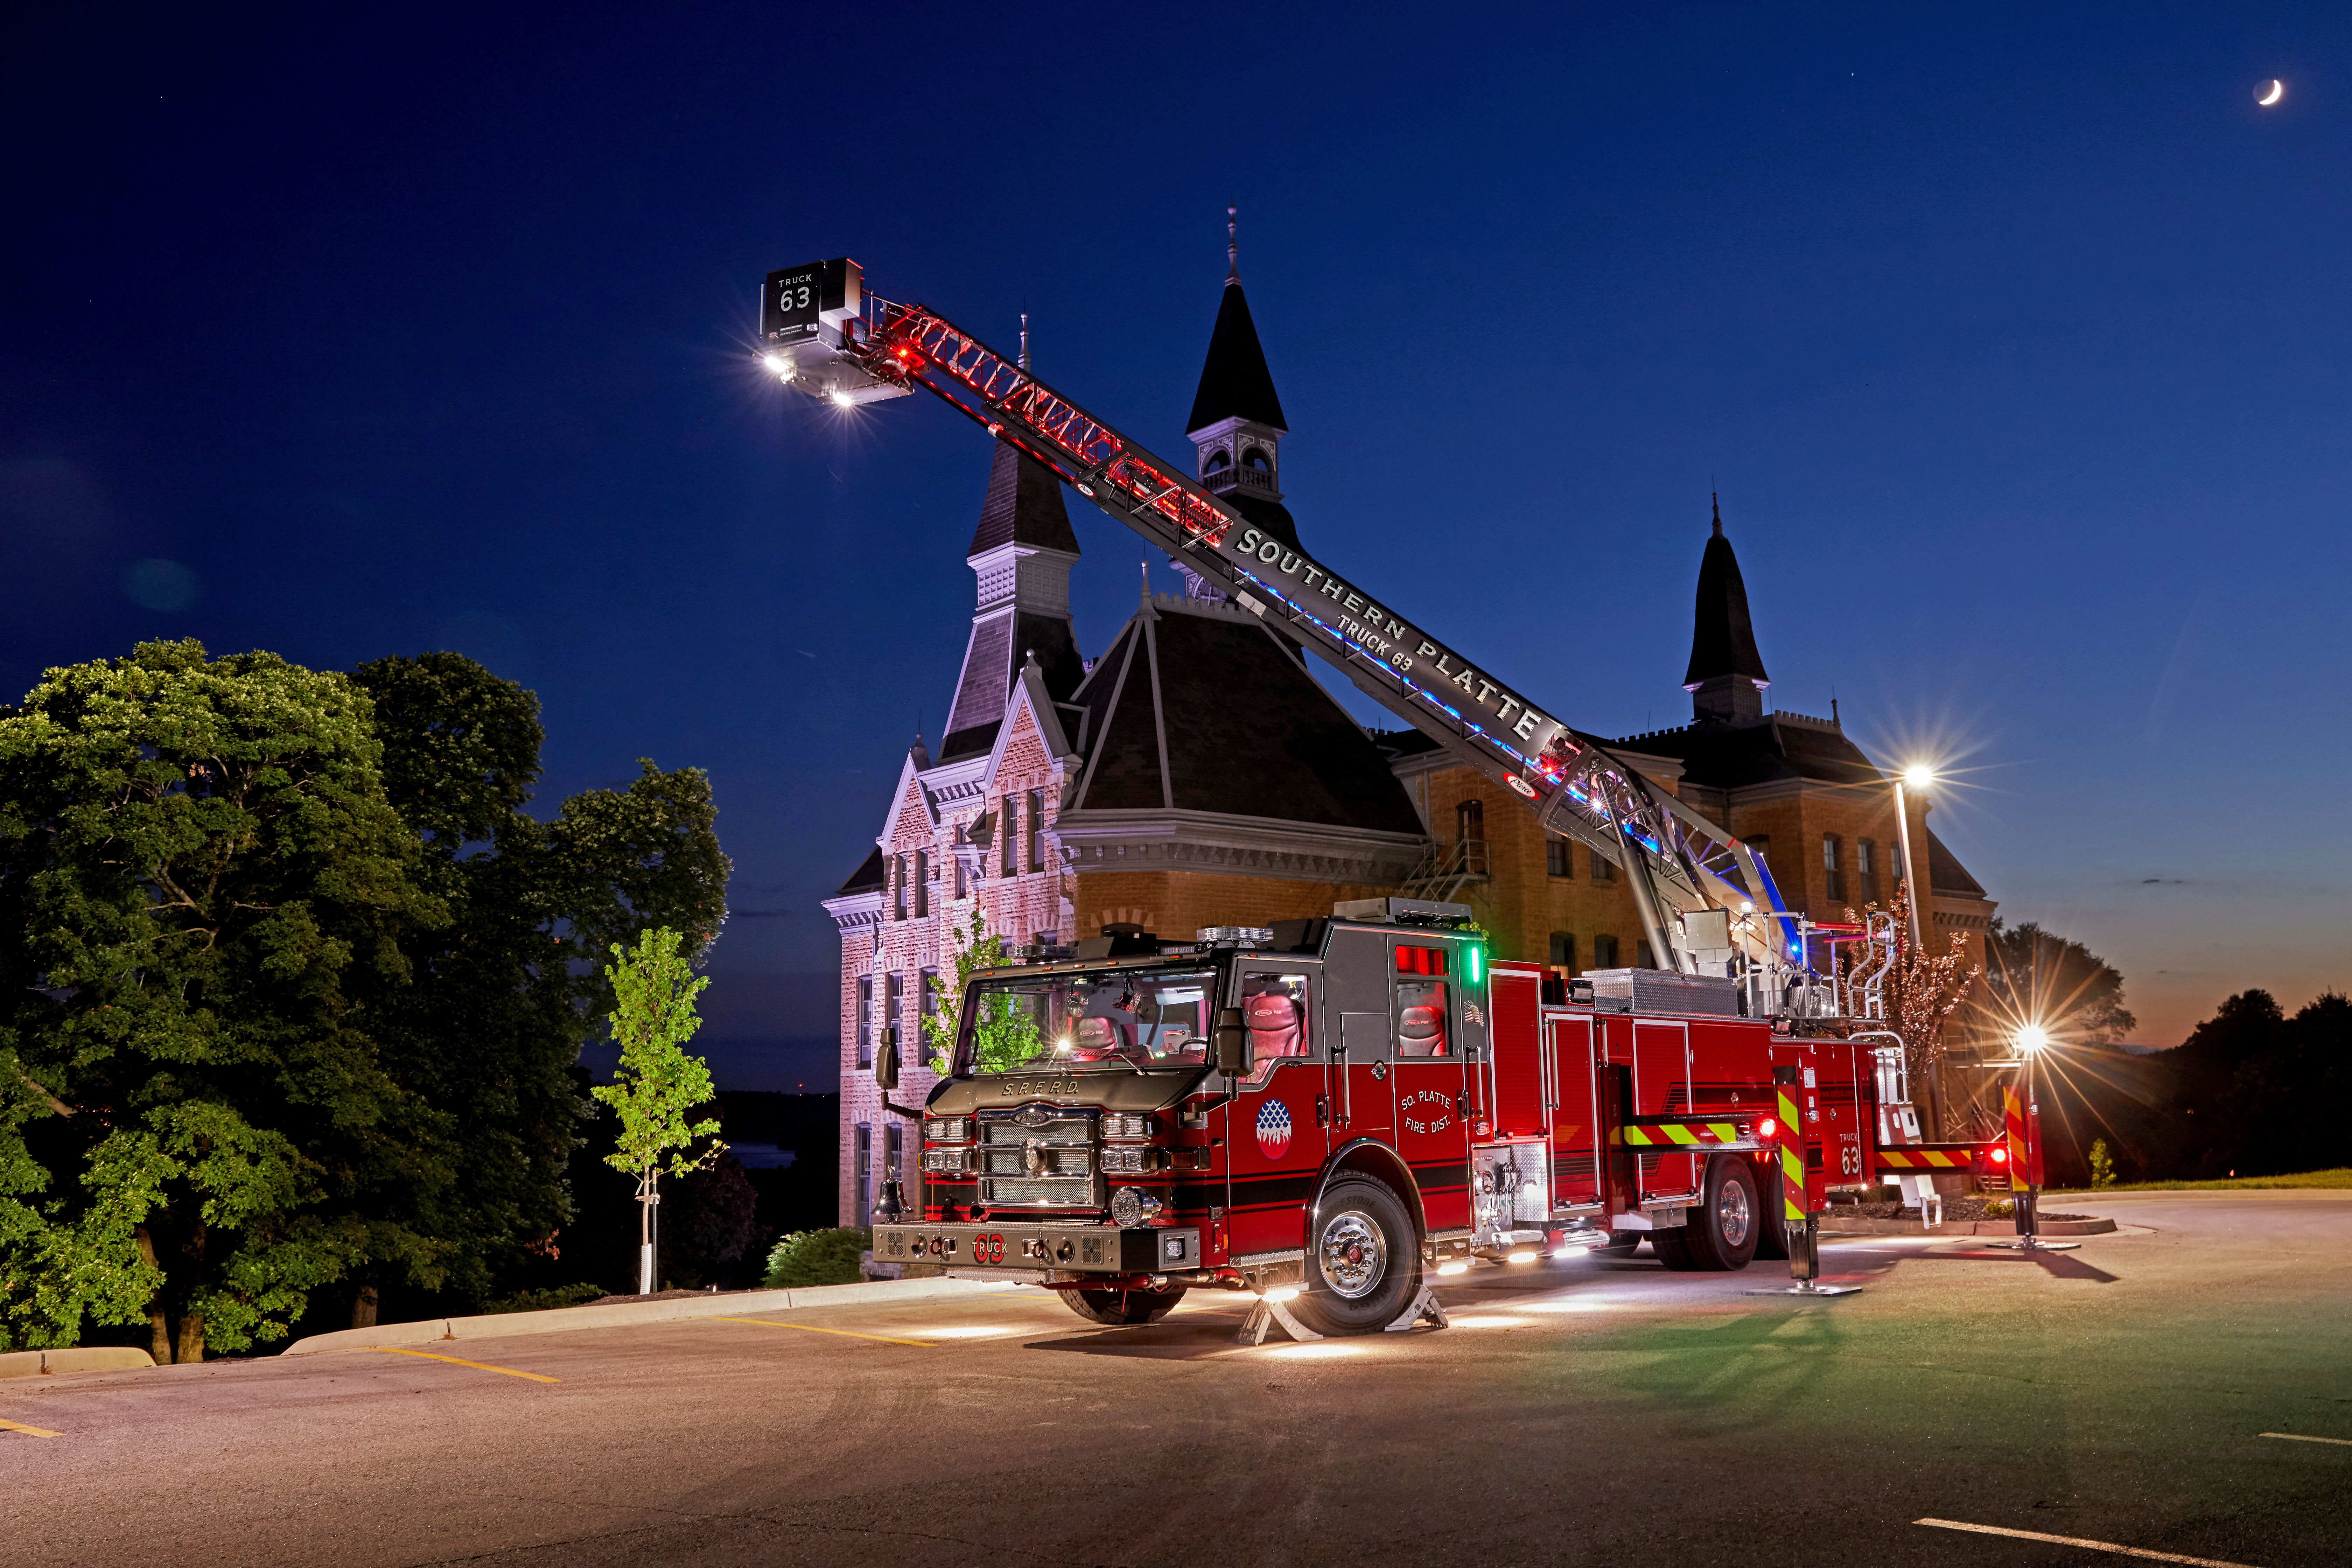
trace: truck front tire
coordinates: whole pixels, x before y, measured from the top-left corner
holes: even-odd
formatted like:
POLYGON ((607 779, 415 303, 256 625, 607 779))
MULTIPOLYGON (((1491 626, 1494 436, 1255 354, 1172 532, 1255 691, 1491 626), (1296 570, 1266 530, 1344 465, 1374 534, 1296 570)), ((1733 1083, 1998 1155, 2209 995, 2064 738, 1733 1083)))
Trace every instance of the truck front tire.
POLYGON ((1060 1292, 1073 1311, 1087 1321, 1107 1326, 1135 1326, 1157 1321, 1173 1309, 1186 1293, 1186 1288, 1178 1284, 1160 1290, 1103 1290, 1072 1289, 1060 1292))
POLYGON ((1299 1314, 1316 1330, 1332 1336, 1380 1331, 1402 1313, 1419 1286, 1420 1260, 1417 1234, 1404 1205, 1386 1184, 1368 1176, 1348 1175, 1332 1183, 1317 1206, 1306 1262, 1306 1290, 1297 1302, 1299 1314))

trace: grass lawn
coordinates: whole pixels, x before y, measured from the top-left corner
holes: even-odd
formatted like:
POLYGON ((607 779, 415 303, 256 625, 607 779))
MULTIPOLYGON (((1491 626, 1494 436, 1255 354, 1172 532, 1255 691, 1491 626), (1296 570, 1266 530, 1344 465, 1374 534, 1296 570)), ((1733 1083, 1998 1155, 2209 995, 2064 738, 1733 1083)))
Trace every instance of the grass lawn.
MULTIPOLYGON (((2162 1181, 2116 1184, 2098 1192, 2280 1189, 2292 1188, 2352 1189, 2352 1168, 2339 1168, 2302 1173, 2200 1181, 2162 1181)), ((2068 1195, 2097 1195, 2088 1189, 2064 1189, 2068 1195)), ((2060 1189, 2047 1189, 2044 1195, 2054 1195, 2060 1189)))

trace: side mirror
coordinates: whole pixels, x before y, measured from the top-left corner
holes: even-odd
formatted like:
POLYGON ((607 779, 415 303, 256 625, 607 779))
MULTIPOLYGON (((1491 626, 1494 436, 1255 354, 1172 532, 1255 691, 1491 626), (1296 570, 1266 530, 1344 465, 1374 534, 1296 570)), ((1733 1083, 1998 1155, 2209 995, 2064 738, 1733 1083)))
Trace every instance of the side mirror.
POLYGON ((1230 1077, 1239 1077, 1249 1070, 1249 1038, 1241 1010, 1237 1008, 1223 1008, 1218 1014, 1213 1035, 1215 1064, 1219 1071, 1230 1077))
POLYGON ((898 1027, 887 1027, 883 1032, 881 1047, 877 1056, 874 1066, 875 1079, 880 1090, 886 1094, 896 1089, 898 1084, 900 1067, 898 1027))

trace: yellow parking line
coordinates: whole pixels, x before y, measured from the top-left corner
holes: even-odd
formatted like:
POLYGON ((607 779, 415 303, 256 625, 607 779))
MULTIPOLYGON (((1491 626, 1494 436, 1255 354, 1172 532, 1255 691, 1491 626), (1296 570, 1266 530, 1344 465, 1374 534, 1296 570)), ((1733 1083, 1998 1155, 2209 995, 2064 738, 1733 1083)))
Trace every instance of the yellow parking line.
POLYGON ((2258 1435, 2263 1437, 2352 1447, 2352 1439, 2273 1432, 2266 1432, 2258 1435))
POLYGON ((931 1342, 870 1334, 812 1325, 730 1317, 720 1317, 705 1321, 753 1324, 757 1326, 777 1327, 850 1337, 920 1348, 938 1348, 931 1342))
POLYGON ((553 1384, 562 1381, 553 1377, 495 1366, 454 1357, 394 1347, 370 1347, 384 1353, 395 1353, 439 1361, 458 1365, 539 1382, 553 1384))
POLYGON ((57 1437, 63 1435, 58 1432, 5 1420, 0 1420, 0 1428, 39 1437, 57 1437))
POLYGON ((2149 1561, 2188 1565, 2191 1568, 2252 1568, 2247 1564, 2168 1552, 2086 1539, 1925 1517, 1913 1522, 1917 1525, 2064 1545, 2149 1561))

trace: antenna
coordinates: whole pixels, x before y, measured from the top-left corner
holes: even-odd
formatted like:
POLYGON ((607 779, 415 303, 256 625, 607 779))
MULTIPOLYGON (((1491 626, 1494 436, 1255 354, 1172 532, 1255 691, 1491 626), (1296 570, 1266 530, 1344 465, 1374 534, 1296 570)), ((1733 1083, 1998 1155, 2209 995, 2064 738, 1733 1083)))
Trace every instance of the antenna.
POLYGON ((1021 328, 1020 334, 1019 368, 1025 373, 1031 369, 1029 340, 1028 314, 1024 310, 1020 316, 1021 328))
POLYGON ((1226 282, 1230 285, 1238 283, 1237 251, 1237 206, 1229 204, 1228 210, 1228 247, 1229 269, 1226 282))

